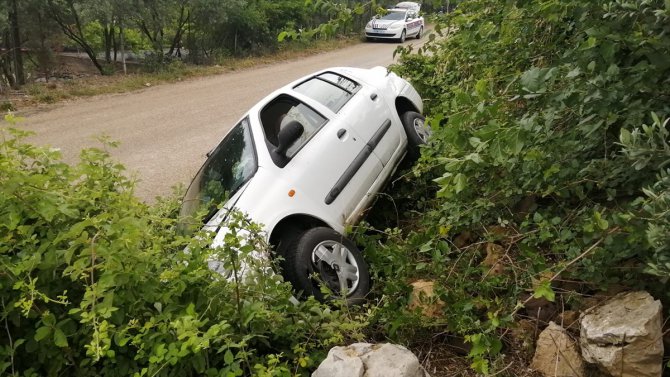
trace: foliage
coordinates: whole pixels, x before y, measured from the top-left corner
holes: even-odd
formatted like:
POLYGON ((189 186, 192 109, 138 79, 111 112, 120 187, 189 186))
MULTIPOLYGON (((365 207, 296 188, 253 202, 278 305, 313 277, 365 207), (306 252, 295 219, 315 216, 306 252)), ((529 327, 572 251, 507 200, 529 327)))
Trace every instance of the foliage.
POLYGON ((165 376, 187 375, 234 376, 257 374, 263 376, 301 375, 323 356, 327 347, 357 334, 358 321, 346 318, 347 313, 310 300, 294 303, 289 285, 271 272, 267 259, 257 257, 266 248, 258 227, 239 214, 232 215, 224 225, 230 229, 222 246, 213 247, 211 235, 202 233, 192 237, 178 234, 175 217, 177 200, 167 200, 150 208, 133 197, 133 181, 124 176, 122 167, 110 160, 105 149, 82 150, 80 164, 70 166, 60 161, 58 151, 34 147, 23 142, 24 133, 13 129, 2 130, 0 146, 0 323, 5 335, 0 346, 0 374, 22 376, 54 375, 165 376), (209 268, 215 259, 226 272, 222 275, 209 268))
MULTIPOLYGON (((352 26, 355 18, 361 18, 361 16, 377 8, 377 4, 374 0, 362 3, 357 3, 352 6, 346 3, 336 1, 320 0, 314 1, 310 0, 306 0, 305 5, 310 6, 315 14, 322 14, 326 17, 323 21, 313 26, 305 28, 294 28, 282 31, 277 37, 280 42, 286 39, 292 40, 303 39, 322 38, 327 39, 340 34, 352 26)), ((370 17, 365 17, 366 21, 370 17)))
POLYGON ((441 18, 435 30, 443 36, 415 52, 401 47, 402 64, 393 68, 420 89, 434 134, 411 178, 411 187, 398 190, 415 192, 411 201, 425 206, 402 230, 385 230, 377 236, 360 238, 366 244, 383 304, 374 322, 386 334, 406 342, 427 328, 439 327, 465 336, 472 346, 473 367, 484 374, 490 367, 489 358, 500 352, 505 332, 530 296, 562 300, 556 293, 563 280, 582 281, 587 293, 616 284, 646 288, 666 301, 669 260, 668 183, 668 132, 670 73, 670 10, 666 1, 561 1, 557 0, 509 1, 475 0, 461 3, 456 11, 441 18), (408 283, 419 278, 436 279, 438 296, 445 304, 444 317, 428 321, 415 321, 417 313, 406 311, 404 302, 384 299, 388 297, 408 297, 408 283), (662 284, 645 273, 660 276, 662 284))

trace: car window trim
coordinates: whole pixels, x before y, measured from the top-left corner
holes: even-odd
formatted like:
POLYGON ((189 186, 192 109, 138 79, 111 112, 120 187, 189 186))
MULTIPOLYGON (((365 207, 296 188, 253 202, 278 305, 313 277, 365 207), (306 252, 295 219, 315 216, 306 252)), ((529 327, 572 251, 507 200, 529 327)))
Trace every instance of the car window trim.
POLYGON ((359 92, 362 86, 362 84, 342 74, 331 71, 324 71, 307 79, 300 82, 292 87, 292 90, 317 102, 320 103, 319 101, 312 97, 306 94, 300 92, 296 90, 299 86, 311 80, 316 79, 325 82, 338 88, 344 91, 350 95, 346 100, 341 106, 335 110, 330 109, 333 113, 338 114, 355 95, 355 94, 359 92), (348 80, 356 85, 356 89, 354 91, 350 91, 343 87, 339 85, 321 77, 320 76, 325 74, 328 73, 344 78, 348 80))
MULTIPOLYGON (((336 87, 340 89, 353 96, 356 93, 360 90, 361 85, 358 83, 344 76, 335 74, 348 80, 356 85, 356 89, 353 91, 351 91, 342 86, 335 83, 320 76, 323 74, 323 73, 318 76, 315 76, 314 78, 327 83, 336 87)), ((331 72, 323 72, 326 73, 333 73, 331 72)), ((301 86, 304 82, 300 84, 301 86)), ((299 85, 295 86, 298 87, 299 85)), ((310 80, 305 81, 306 82, 310 80)))

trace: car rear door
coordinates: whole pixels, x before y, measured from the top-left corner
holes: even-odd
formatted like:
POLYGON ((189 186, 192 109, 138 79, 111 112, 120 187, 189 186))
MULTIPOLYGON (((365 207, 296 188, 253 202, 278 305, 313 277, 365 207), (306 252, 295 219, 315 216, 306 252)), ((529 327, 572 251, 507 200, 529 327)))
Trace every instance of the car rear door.
POLYGON ((386 165, 401 142, 401 127, 391 127, 393 120, 391 107, 383 98, 379 89, 372 86, 360 83, 359 88, 352 98, 343 107, 338 114, 346 122, 364 139, 366 143, 372 147, 374 153, 379 159, 383 165, 386 165))
POLYGON ((402 127, 391 127, 393 113, 389 104, 383 99, 379 89, 371 85, 356 81, 339 73, 331 72, 325 72, 296 86, 295 90, 317 100, 321 104, 325 105, 364 140, 365 144, 370 146, 373 152, 383 165, 387 164, 400 144, 402 139, 401 133, 402 127))

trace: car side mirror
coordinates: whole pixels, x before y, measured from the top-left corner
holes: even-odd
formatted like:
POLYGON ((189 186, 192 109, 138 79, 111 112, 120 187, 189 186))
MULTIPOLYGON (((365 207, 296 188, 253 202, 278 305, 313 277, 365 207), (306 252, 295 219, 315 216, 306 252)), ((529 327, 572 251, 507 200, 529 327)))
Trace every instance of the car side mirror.
POLYGON ((304 128, 302 124, 295 120, 290 121, 290 122, 280 129, 278 136, 278 145, 273 151, 278 155, 284 157, 286 152, 300 137, 304 133, 304 128))

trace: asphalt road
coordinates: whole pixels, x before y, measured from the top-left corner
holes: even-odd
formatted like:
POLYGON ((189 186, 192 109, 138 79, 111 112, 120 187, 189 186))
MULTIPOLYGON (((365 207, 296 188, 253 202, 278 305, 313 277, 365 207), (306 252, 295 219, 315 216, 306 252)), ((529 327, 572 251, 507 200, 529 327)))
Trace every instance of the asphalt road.
MULTIPOLYGON (((336 66, 348 66, 366 68, 393 64, 393 52, 398 45, 394 43, 363 43, 346 48, 309 57, 171 84, 160 85, 131 93, 99 96, 70 102, 28 115, 20 127, 37 133, 28 140, 36 145, 47 145, 61 149, 66 162, 76 162, 81 149, 101 144, 95 139, 103 134, 121 143, 119 147, 111 150, 112 157, 125 165, 129 173, 140 178, 135 194, 142 199, 150 202, 157 196, 170 194, 174 185, 181 183, 187 185, 205 159, 205 155, 245 113, 254 104, 272 91, 300 77, 321 69, 336 66)), ((427 38, 420 41, 408 40, 405 44, 423 45, 427 38)))

